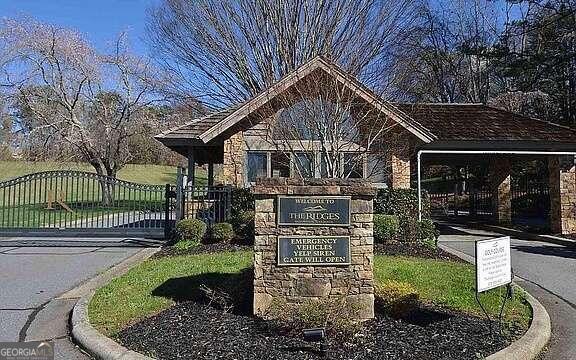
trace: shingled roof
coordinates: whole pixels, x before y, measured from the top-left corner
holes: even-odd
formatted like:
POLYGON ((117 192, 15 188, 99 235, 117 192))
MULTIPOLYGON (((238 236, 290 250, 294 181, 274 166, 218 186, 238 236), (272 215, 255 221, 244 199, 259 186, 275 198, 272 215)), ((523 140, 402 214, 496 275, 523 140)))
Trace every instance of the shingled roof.
POLYGON ((401 111, 428 130, 437 140, 450 141, 548 141, 553 142, 576 143, 576 131, 566 127, 498 109, 481 104, 393 104, 401 111))
POLYGON ((236 110, 238 107, 233 107, 224 110, 215 112, 187 122, 182 125, 167 130, 155 136, 158 139, 167 139, 171 138, 178 139, 200 139, 200 136, 208 130, 219 123, 225 118, 236 110))
POLYGON ((365 100, 421 141, 422 146, 437 147, 446 146, 448 142, 459 142, 460 146, 470 146, 474 141, 477 147, 493 146, 497 141, 502 146, 510 148, 518 147, 522 142, 525 149, 532 149, 536 146, 544 148, 544 143, 555 145, 547 147, 547 151, 553 150, 560 146, 571 149, 576 146, 576 131, 569 128, 516 114, 480 104, 392 104, 380 98, 355 78, 325 58, 318 56, 287 75, 257 96, 243 103, 221 111, 210 114, 159 134, 155 138, 171 148, 181 152, 188 146, 202 146, 206 144, 218 144, 228 136, 235 125, 245 120, 250 114, 268 103, 276 96, 314 71, 322 71, 331 76, 347 87, 358 97, 365 100), (485 143, 492 142, 490 146, 485 143))

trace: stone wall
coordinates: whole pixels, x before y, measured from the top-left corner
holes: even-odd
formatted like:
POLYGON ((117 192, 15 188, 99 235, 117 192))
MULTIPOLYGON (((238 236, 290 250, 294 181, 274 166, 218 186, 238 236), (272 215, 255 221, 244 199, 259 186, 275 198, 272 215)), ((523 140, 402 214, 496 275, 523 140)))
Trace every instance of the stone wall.
POLYGON ((511 183, 511 178, 512 164, 510 158, 506 157, 497 157, 490 161, 490 184, 493 202, 494 216, 497 223, 502 224, 509 224, 512 222, 511 183))
POLYGON ((289 303, 300 303, 313 299, 347 297, 348 302, 356 304, 360 310, 358 316, 360 320, 373 318, 374 314, 373 239, 373 198, 377 191, 364 181, 329 179, 276 179, 260 179, 253 189, 255 199, 254 294, 254 312, 258 315, 264 315, 274 299, 280 299, 289 303), (281 226, 277 225, 277 195, 332 195, 351 196, 350 206, 351 210, 350 226, 341 227, 281 226), (280 235, 350 236, 350 248, 351 264, 338 266, 277 266, 277 237, 280 235))
POLYGON ((244 137, 242 132, 238 132, 230 137, 229 139, 224 141, 224 149, 222 170, 220 174, 220 182, 226 185, 232 185, 238 187, 244 187, 245 159, 245 146, 244 137))
POLYGON ((390 184, 391 188, 396 189, 409 189, 411 180, 410 175, 411 177, 410 155, 409 150, 404 148, 399 147, 391 150, 391 152, 388 157, 388 161, 390 166, 390 184))
POLYGON ((576 233, 576 171, 573 158, 561 158, 556 156, 550 158, 548 163, 549 173, 550 199, 550 220, 552 232, 558 234, 572 234, 576 233))

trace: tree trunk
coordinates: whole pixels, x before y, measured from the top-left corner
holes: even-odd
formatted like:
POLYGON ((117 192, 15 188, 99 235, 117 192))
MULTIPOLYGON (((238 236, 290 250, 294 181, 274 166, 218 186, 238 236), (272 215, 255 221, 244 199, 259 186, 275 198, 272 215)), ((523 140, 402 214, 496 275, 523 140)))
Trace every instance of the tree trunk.
POLYGON ((114 181, 116 177, 116 172, 105 170, 105 166, 100 162, 95 162, 90 164, 95 168, 98 177, 98 181, 100 186, 101 192, 101 201, 103 207, 111 207, 114 202, 114 181))

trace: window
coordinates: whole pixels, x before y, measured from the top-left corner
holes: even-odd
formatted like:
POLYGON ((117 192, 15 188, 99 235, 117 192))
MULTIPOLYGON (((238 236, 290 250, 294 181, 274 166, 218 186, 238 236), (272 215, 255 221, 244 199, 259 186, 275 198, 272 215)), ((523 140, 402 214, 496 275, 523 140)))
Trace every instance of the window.
POLYGON ((247 152, 247 173, 249 182, 255 182, 256 178, 261 177, 267 177, 267 154, 264 152, 247 152))
POLYGON ((296 176, 300 176, 304 178, 314 178, 314 154, 311 152, 299 152, 295 154, 295 158, 296 176))
POLYGON ((271 152, 271 173, 272 177, 286 177, 286 178, 290 176, 290 153, 275 152, 271 152))
POLYGON ((344 171, 344 178, 363 178, 364 171, 363 170, 364 166, 363 165, 364 156, 359 153, 344 153, 343 161, 344 161, 343 167, 344 171))

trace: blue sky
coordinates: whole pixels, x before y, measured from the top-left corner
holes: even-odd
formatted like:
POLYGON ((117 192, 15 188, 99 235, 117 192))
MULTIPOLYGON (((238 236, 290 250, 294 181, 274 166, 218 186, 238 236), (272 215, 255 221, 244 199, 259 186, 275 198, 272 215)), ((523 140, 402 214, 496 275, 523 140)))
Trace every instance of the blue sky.
POLYGON ((157 3, 157 0, 0 0, 0 18, 24 15, 29 15, 41 21, 72 28, 79 31, 100 50, 106 49, 108 43, 123 31, 128 31, 133 50, 144 55, 147 51, 143 39, 145 32, 146 9, 151 5, 157 3))

